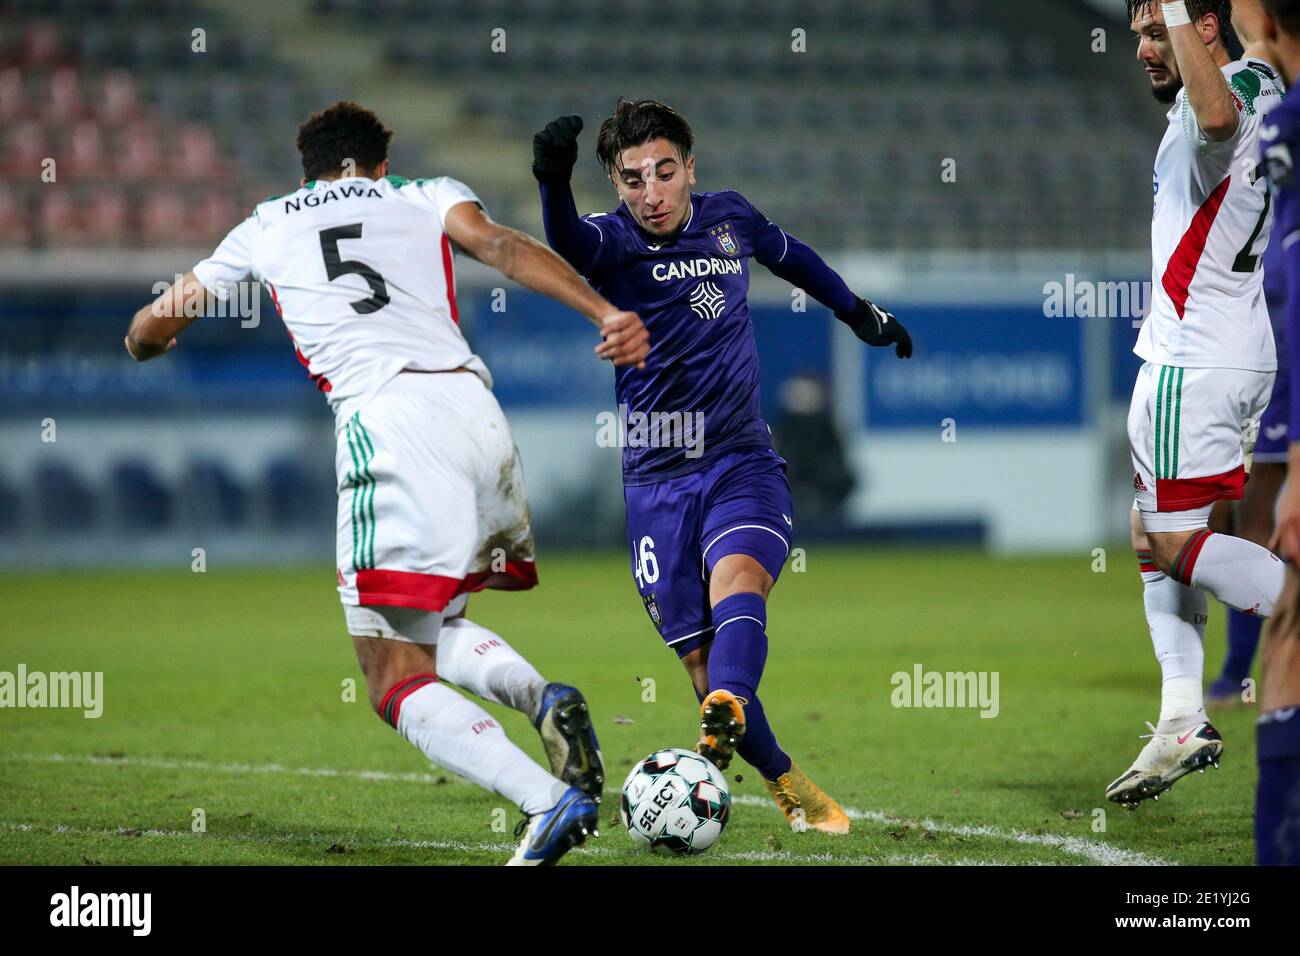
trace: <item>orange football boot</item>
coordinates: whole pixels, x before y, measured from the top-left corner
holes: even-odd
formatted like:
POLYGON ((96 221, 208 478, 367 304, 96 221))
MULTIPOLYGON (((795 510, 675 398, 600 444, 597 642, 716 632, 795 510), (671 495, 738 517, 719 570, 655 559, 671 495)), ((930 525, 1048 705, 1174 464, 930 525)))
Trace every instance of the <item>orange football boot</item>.
POLYGON ((694 751, 709 760, 721 771, 727 768, 745 732, 744 700, 726 690, 719 689, 711 692, 705 697, 701 705, 701 733, 694 751))
POLYGON ((793 761, 789 771, 774 781, 763 780, 775 802, 790 823, 792 830, 799 832, 809 828, 831 834, 842 835, 850 832, 851 820, 840 805, 806 776, 793 761))

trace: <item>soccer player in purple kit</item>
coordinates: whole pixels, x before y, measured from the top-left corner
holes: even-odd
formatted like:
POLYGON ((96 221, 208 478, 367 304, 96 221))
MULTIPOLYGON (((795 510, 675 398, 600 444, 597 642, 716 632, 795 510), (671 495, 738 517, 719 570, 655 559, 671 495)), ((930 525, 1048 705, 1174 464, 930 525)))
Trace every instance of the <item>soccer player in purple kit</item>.
MULTIPOLYGON (((1259 778, 1256 801, 1256 860, 1262 865, 1300 865, 1300 577, 1294 563, 1300 559, 1300 482, 1291 481, 1282 496, 1272 545, 1288 563, 1283 590, 1276 608, 1265 627, 1261 645, 1260 715, 1257 722, 1257 752, 1259 778)), ((1290 91, 1283 101, 1269 114, 1260 134, 1260 151, 1277 201, 1274 240, 1283 250, 1282 268, 1286 277, 1286 347, 1291 368, 1300 368, 1300 201, 1300 177, 1296 174, 1300 153, 1300 98, 1290 91)), ((1289 91, 1300 81, 1300 0, 1264 0, 1265 17, 1262 33, 1274 53, 1289 91)), ((1289 408, 1291 475, 1300 474, 1300 389, 1291 389, 1289 408)))
MULTIPOLYGON (((1288 473, 1290 400, 1289 363, 1287 359, 1285 323, 1286 285, 1282 244, 1275 239, 1269 243, 1263 255, 1263 285, 1277 350, 1278 367, 1269 404, 1262 417, 1242 500, 1234 505, 1223 502, 1231 511, 1229 532, 1265 547, 1274 533, 1274 509, 1288 473)), ((1206 690, 1206 704, 1212 708, 1241 706, 1243 683, 1250 673, 1263 623, 1262 617, 1227 607, 1227 651, 1219 674, 1206 690)))
MULTIPOLYGON (((1281 241, 1270 241, 1263 254, 1263 287, 1275 343, 1278 367, 1268 407, 1262 416, 1249 476, 1241 502, 1218 502, 1227 513, 1225 526, 1220 514, 1211 518, 1211 528, 1237 535, 1265 547, 1274 533, 1274 512, 1279 494, 1287 478, 1290 402, 1289 364, 1285 342, 1286 279, 1281 241)), ((1261 633, 1262 618, 1228 607, 1227 650, 1219 675, 1206 690, 1206 706, 1216 709, 1242 705, 1244 680, 1249 676, 1261 633)), ((1233 0, 1231 22, 1245 48, 1241 59, 1260 59, 1277 68, 1277 56, 1262 35, 1264 13, 1258 0, 1233 0)))
POLYGON ((784 232, 735 191, 696 193, 692 130, 682 115, 660 102, 621 100, 600 127, 595 150, 622 203, 610 213, 578 217, 569 181, 577 157, 582 118, 570 115, 552 121, 534 137, 534 174, 539 181, 546 236, 553 248, 618 308, 636 308, 655 343, 642 369, 618 369, 615 387, 618 404, 650 427, 629 433, 622 457, 632 570, 646 610, 664 642, 676 652, 688 672, 701 705, 701 730, 696 750, 724 770, 736 753, 757 769, 792 828, 847 834, 850 818, 779 746, 757 693, 767 655, 766 601, 789 552, 794 517, 784 460, 773 450, 769 427, 760 414, 758 358, 747 298, 750 257, 829 308, 870 346, 893 346, 901 359, 912 355, 911 337, 893 315, 857 296, 808 246, 784 232), (703 441, 688 442, 684 423, 703 420, 703 441))

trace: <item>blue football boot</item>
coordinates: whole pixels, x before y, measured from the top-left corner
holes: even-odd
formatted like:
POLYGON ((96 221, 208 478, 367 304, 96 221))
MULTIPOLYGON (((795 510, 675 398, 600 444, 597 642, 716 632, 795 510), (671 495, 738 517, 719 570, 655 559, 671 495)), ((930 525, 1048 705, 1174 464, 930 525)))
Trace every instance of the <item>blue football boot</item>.
POLYGON ((578 787, 571 786, 554 807, 523 820, 515 831, 517 836, 522 835, 521 843, 506 866, 546 866, 555 864, 568 850, 583 843, 588 836, 596 833, 599 813, 596 803, 578 787))
POLYGON ((603 762, 587 704, 581 692, 572 686, 551 682, 543 688, 540 707, 534 723, 540 734, 554 776, 566 783, 583 791, 597 803, 602 801, 604 778, 603 762))

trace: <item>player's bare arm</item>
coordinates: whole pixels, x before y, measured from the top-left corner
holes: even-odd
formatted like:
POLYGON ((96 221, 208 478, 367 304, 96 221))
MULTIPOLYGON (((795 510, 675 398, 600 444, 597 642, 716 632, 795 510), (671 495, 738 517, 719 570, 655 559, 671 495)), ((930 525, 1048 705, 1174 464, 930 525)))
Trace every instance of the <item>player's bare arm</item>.
MULTIPOLYGON (((1300 560, 1300 482, 1289 482, 1280 497, 1274 533, 1268 547, 1287 561, 1293 564, 1300 560)), ((1291 474, 1297 474, 1300 467, 1300 442, 1290 444, 1288 464, 1291 474)))
POLYGON ((141 308, 134 316, 125 339, 125 345, 129 354, 138 361, 145 361, 162 354, 175 346, 178 334, 203 314, 209 301, 210 294, 191 271, 167 288, 151 303, 141 308))
POLYGON ((496 269, 513 281, 556 300, 586 316, 601 329, 603 340, 595 349, 597 355, 618 366, 631 365, 642 367, 649 350, 649 335, 637 314, 619 310, 592 289, 581 276, 558 255, 527 234, 494 222, 476 203, 458 203, 446 214, 445 229, 451 240, 473 258, 496 269))
POLYGON ((1232 24, 1244 48, 1242 58, 1258 58, 1276 67, 1279 63, 1276 53, 1267 39, 1267 25, 1271 18, 1262 5, 1261 0, 1234 0, 1232 7, 1232 24))
POLYGON ((1263 38, 1263 22, 1267 14, 1263 9, 1260 0, 1233 0, 1231 21, 1235 31, 1246 50, 1263 38))
POLYGON ((1234 137, 1239 123, 1239 114, 1221 67, 1227 61, 1227 54, 1217 39, 1219 32, 1216 19, 1211 13, 1192 21, 1183 0, 1151 4, 1148 9, 1152 25, 1159 31, 1166 32, 1186 90, 1188 101, 1205 136, 1212 141, 1224 141, 1234 137), (1208 44, 1215 43, 1214 52, 1208 44))

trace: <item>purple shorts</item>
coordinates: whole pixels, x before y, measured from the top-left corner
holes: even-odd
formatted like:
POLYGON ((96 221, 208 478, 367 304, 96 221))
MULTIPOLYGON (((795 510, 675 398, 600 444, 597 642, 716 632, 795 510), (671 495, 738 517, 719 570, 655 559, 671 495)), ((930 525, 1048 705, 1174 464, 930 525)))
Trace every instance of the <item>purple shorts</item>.
POLYGON ((713 634, 708 578, 717 562, 728 554, 747 554, 759 562, 775 581, 790 550, 793 513, 785 461, 770 448, 730 452, 699 471, 649 484, 624 487, 632 573, 648 615, 664 641, 681 656, 711 641, 713 634))
POLYGON ((1252 461, 1263 463, 1287 463, 1290 440, 1289 431, 1290 401, 1289 392, 1289 370, 1279 367, 1268 406, 1261 417, 1259 432, 1252 461))

